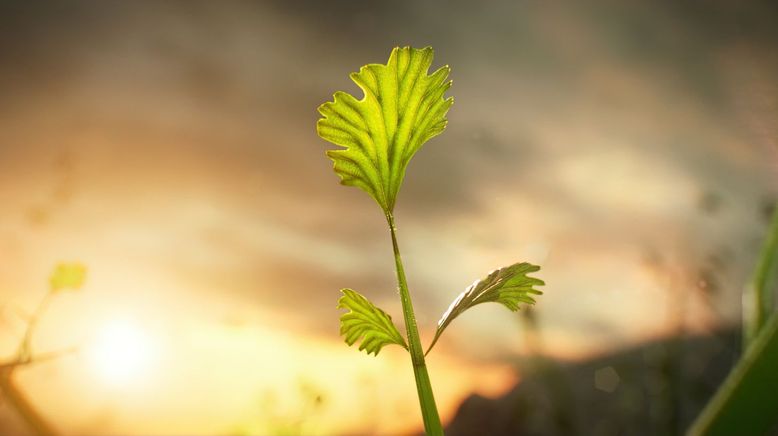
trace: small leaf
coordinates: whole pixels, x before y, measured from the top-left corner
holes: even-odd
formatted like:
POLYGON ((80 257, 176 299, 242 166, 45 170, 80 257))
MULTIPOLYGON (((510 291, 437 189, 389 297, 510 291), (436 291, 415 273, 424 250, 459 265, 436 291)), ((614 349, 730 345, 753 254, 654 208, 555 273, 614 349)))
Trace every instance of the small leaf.
POLYGON ((376 200, 386 213, 392 211, 409 161, 425 142, 443 131, 447 125, 446 115, 453 102, 452 96, 444 100, 443 96, 452 83, 446 80, 450 71, 447 65, 428 75, 434 53, 431 47, 419 49, 409 47, 397 48, 392 50, 387 64, 369 64, 349 76, 365 93, 360 101, 353 96, 344 92, 335 92, 334 101, 322 104, 318 109, 323 117, 317 123, 317 131, 320 137, 345 149, 327 151, 327 155, 334 161, 334 170, 340 176, 342 184, 359 187, 376 200))
POLYGON ((399 345, 407 350, 408 348, 404 339, 392 321, 390 316, 357 292, 350 289, 342 289, 343 296, 339 300, 338 308, 350 310, 340 317, 341 325, 339 333, 345 337, 345 342, 350 346, 363 337, 359 350, 364 350, 369 354, 373 353, 377 355, 384 345, 395 344, 399 345))
POLYGON ((518 310, 520 303, 532 304, 536 303, 532 295, 541 295, 542 292, 533 288, 535 286, 540 286, 545 284, 542 280, 527 276, 527 274, 539 271, 540 267, 523 261, 491 272, 486 278, 476 281, 458 296, 439 320, 435 336, 427 351, 429 353, 447 326, 458 316, 468 309, 478 304, 489 302, 498 302, 512 311, 518 310))
POLYGON ((86 272, 86 267, 79 263, 60 263, 55 269, 50 277, 50 289, 54 292, 56 292, 68 289, 75 290, 80 289, 85 280, 86 272))

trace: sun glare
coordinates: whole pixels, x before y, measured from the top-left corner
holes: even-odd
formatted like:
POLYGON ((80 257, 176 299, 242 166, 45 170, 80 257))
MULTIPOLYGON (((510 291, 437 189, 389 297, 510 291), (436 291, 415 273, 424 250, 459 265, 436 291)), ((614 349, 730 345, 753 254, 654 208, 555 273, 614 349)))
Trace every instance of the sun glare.
POLYGON ((91 360, 96 371, 107 383, 114 385, 125 384, 137 380, 147 371, 152 357, 153 345, 151 340, 147 333, 134 322, 126 321, 112 321, 102 327, 91 348, 91 360))

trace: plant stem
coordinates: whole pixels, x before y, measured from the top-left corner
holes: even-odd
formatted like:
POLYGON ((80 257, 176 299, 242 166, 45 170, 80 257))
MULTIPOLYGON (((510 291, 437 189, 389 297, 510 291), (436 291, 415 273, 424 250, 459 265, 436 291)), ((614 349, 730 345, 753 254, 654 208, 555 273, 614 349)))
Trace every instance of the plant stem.
POLYGON ((743 348, 745 351, 760 331, 773 311, 773 289, 778 271, 778 204, 776 204, 767 232, 760 256, 752 279, 748 285, 743 297, 743 325, 744 339, 743 348))
POLYGON ((437 409, 425 361, 424 353, 422 348, 410 295, 408 288, 396 235, 396 229, 392 212, 387 212, 386 217, 390 230, 393 247, 399 291, 401 299, 409 347, 420 405, 424 423, 425 431, 428 436, 443 436, 443 430, 437 409))
POLYGON ((55 436, 57 433, 41 415, 27 398, 16 386, 12 378, 15 367, 14 365, 3 365, 0 369, 0 390, 1 398, 8 402, 18 413, 23 420, 36 435, 45 436, 55 436))
POLYGON ((20 342, 17 352, 17 359, 22 362, 26 362, 32 359, 32 337, 37 327, 39 321, 42 315, 48 307, 54 292, 48 291, 42 298, 32 315, 28 318, 26 327, 23 338, 20 342))

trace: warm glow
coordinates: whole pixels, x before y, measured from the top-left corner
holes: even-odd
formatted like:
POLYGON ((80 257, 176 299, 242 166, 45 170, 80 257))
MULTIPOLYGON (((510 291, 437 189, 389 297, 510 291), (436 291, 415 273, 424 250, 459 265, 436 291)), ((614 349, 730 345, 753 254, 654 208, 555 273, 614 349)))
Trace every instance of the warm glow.
POLYGON ((501 303, 479 304, 452 322, 425 360, 438 412, 449 434, 634 433, 644 429, 685 430, 741 354, 735 330, 741 325, 744 282, 755 268, 778 193, 778 9, 767 2, 630 3, 602 0, 591 3, 447 2, 445 8, 398 2, 402 13, 374 2, 307 2, 303 8, 292 2, 96 2, 54 9, 31 2, 0 0, 0 337, 0 436, 45 433, 91 436, 406 435, 424 433, 413 363, 405 347, 392 344, 371 356, 341 335, 341 289, 352 288, 387 314, 408 343, 392 239, 380 203, 387 203, 385 188, 402 182, 393 216, 422 348, 430 347, 442 314, 467 287, 496 269, 524 261, 542 267, 534 276, 546 282, 532 310, 510 311, 501 303), (419 91, 442 79, 449 63, 454 84, 442 94, 457 99, 447 117, 418 130, 409 114, 438 93, 415 93, 406 85, 394 99, 380 99, 392 83, 355 83, 348 74, 387 64, 393 46, 434 47, 434 51, 414 60, 430 67, 415 74, 405 56, 391 58, 419 91), (347 117, 321 129, 319 105, 334 101, 336 92, 347 117), (354 141, 369 155, 333 166, 354 141), (355 173, 371 169, 378 204, 355 173), (368 102, 378 119, 351 113, 354 100, 368 102), (410 136, 415 146, 401 153, 383 149, 410 136))
POLYGON ((147 370, 152 356, 152 343, 146 332, 135 323, 128 321, 112 321, 101 328, 91 350, 91 359, 96 372, 107 382, 111 384, 124 384, 141 378, 147 370))

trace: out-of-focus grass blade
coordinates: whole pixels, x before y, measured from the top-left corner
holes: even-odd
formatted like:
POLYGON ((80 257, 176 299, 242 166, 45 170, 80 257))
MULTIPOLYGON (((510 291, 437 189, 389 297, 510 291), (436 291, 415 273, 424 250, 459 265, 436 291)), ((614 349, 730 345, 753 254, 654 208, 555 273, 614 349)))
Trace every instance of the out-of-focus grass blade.
POLYGON ((744 298, 744 303, 753 305, 744 309, 744 354, 733 370, 703 411, 689 431, 689 435, 762 435, 778 424, 778 330, 778 313, 773 308, 772 300, 778 267, 778 207, 776 207, 757 266, 754 277, 744 298))
POLYGON ((719 390, 703 411, 689 431, 688 435, 763 435, 778 423, 778 313, 774 313, 752 343, 719 390))
POLYGON ((778 203, 775 208, 756 267, 753 277, 746 289, 743 300, 743 319, 744 349, 745 351, 758 334, 767 321, 774 309, 774 291, 775 285, 778 280, 778 203))

